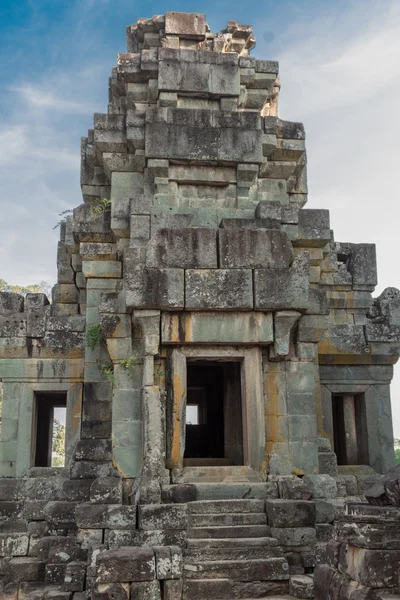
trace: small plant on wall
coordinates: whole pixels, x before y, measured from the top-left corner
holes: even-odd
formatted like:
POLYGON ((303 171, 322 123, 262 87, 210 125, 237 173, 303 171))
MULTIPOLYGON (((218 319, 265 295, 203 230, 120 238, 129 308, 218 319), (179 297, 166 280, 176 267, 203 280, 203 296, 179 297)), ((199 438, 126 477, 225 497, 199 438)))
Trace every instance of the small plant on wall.
POLYGON ((103 214, 111 209, 111 200, 106 198, 96 198, 91 204, 90 212, 92 217, 96 218, 103 215, 103 214))
POLYGON ((133 367, 143 363, 142 359, 135 355, 132 355, 126 359, 121 360, 121 364, 128 370, 132 369, 133 367))
POLYGON ((101 343, 103 335, 102 334, 102 329, 100 324, 90 326, 87 330, 86 337, 86 343, 89 348, 93 350, 101 343))
POLYGON ((115 382, 114 371, 114 367, 112 362, 110 361, 97 361, 97 365, 100 372, 113 386, 115 382))

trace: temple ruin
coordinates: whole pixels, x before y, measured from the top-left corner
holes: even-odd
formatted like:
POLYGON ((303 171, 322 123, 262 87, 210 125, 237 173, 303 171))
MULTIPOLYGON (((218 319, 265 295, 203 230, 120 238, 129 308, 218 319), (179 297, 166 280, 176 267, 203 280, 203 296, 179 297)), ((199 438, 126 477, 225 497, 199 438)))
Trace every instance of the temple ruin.
MULTIPOLYGON (((127 53, 120 54, 110 77, 108 113, 94 115, 94 126, 81 142, 81 181, 83 201, 61 225, 57 259, 58 277, 50 303, 46 295, 0 293, 0 375, 4 390, 0 453, 0 598, 7 600, 166 600, 314 598, 313 573, 317 564, 326 577, 316 590, 319 600, 332 581, 336 544, 351 515, 362 521, 384 509, 366 507, 364 491, 394 465, 390 384, 400 352, 400 292, 392 287, 373 299, 377 278, 375 245, 335 241, 327 210, 307 209, 307 167, 304 125, 278 118, 280 82, 278 62, 251 57, 255 41, 251 27, 231 20, 219 34, 210 32, 203 14, 168 12, 127 27, 127 53), (52 424, 59 409, 66 414, 66 467, 52 467, 52 424)), ((378 585, 357 579, 354 565, 343 575, 368 589, 399 592, 395 576, 378 585)), ((400 513, 395 507, 384 514, 391 526, 400 513)), ((380 539, 384 549, 399 538, 394 535, 380 539)), ((377 595, 351 595, 339 599, 384 598, 377 595)))

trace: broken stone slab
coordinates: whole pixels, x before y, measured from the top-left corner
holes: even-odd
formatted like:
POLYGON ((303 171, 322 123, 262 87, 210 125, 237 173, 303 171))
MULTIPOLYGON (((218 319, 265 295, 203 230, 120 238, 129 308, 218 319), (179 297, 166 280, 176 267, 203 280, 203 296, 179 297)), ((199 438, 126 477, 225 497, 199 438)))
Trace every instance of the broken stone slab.
POLYGON ((400 465, 396 465, 385 475, 377 482, 365 490, 365 496, 370 504, 381 505, 387 505, 400 506, 400 465))
POLYGON ((122 547, 120 548, 100 553, 97 558, 97 583, 106 583, 140 581, 150 581, 155 579, 155 558, 153 549, 144 547, 122 547))

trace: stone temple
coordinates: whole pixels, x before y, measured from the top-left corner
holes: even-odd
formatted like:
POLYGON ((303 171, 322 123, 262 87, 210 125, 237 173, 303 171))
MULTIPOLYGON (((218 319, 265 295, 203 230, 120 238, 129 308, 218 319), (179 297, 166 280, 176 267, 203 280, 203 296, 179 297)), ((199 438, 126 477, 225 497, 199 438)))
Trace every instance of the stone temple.
POLYGON ((57 258, 58 278, 50 302, 44 294, 0 294, 0 374, 4 391, 0 448, 0 598, 7 600, 177 600, 283 598, 354 599, 399 598, 400 533, 398 508, 367 505, 364 492, 394 465, 390 383, 400 351, 400 292, 392 287, 373 299, 377 279, 375 245, 335 241, 327 210, 307 209, 307 168, 304 125, 278 118, 280 82, 277 62, 250 57, 255 41, 251 27, 232 21, 219 34, 211 33, 203 14, 169 12, 127 27, 127 49, 111 72, 107 114, 94 114, 94 125, 81 144, 81 178, 83 201, 62 224, 57 258), (62 409, 66 415, 66 467, 52 467, 53 416, 62 409))

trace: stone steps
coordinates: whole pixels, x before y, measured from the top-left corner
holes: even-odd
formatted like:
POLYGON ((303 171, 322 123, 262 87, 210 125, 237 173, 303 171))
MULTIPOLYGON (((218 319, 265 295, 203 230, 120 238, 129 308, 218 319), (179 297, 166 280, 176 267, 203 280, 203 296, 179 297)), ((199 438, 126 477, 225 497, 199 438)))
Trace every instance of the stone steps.
POLYGON ((289 580, 289 565, 284 557, 277 558, 272 558, 253 560, 204 561, 200 564, 193 565, 191 564, 184 564, 184 579, 230 579, 234 581, 243 581, 248 582, 250 581, 289 580))
POLYGON ((266 536, 267 537, 235 538, 192 538, 187 540, 187 548, 196 548, 241 547, 278 547, 277 539, 266 536))
POLYGON ((278 557, 282 556, 283 550, 277 546, 236 546, 230 547, 225 545, 216 547, 187 548, 184 552, 184 559, 187 564, 198 564, 204 561, 219 560, 254 560, 278 557))
POLYGON ((261 500, 278 498, 277 486, 277 482, 226 482, 197 482, 193 483, 165 485, 162 489, 163 501, 167 503, 176 502, 187 502, 211 500, 247 500, 256 499, 261 500))
POLYGON ((230 500, 204 500, 189 502, 188 505, 188 514, 202 514, 225 513, 265 513, 265 504, 264 500, 254 499, 232 499, 230 500))
POLYGON ((265 513, 210 513, 208 514, 189 514, 189 526, 192 527, 228 526, 251 525, 267 525, 267 517, 265 513))
POLYGON ((295 600, 294 597, 284 593, 281 595, 274 593, 277 591, 275 586, 269 582, 262 582, 258 581, 254 585, 250 584, 238 584, 229 579, 190 579, 183 582, 183 593, 182 600, 203 600, 210 598, 217 600, 231 600, 235 599, 242 600, 260 600, 264 598, 270 600, 295 600))
POLYGON ((208 538, 251 538, 270 537, 270 527, 266 525, 240 525, 236 526, 221 526, 199 527, 190 527, 188 530, 188 539, 199 538, 205 539, 208 538))
POLYGON ((177 475, 172 475, 173 479, 171 480, 177 483, 191 483, 196 485, 199 483, 226 483, 236 481, 256 483, 259 482, 259 475, 249 467, 243 466, 227 466, 219 465, 217 466, 184 466, 182 470, 177 475))

